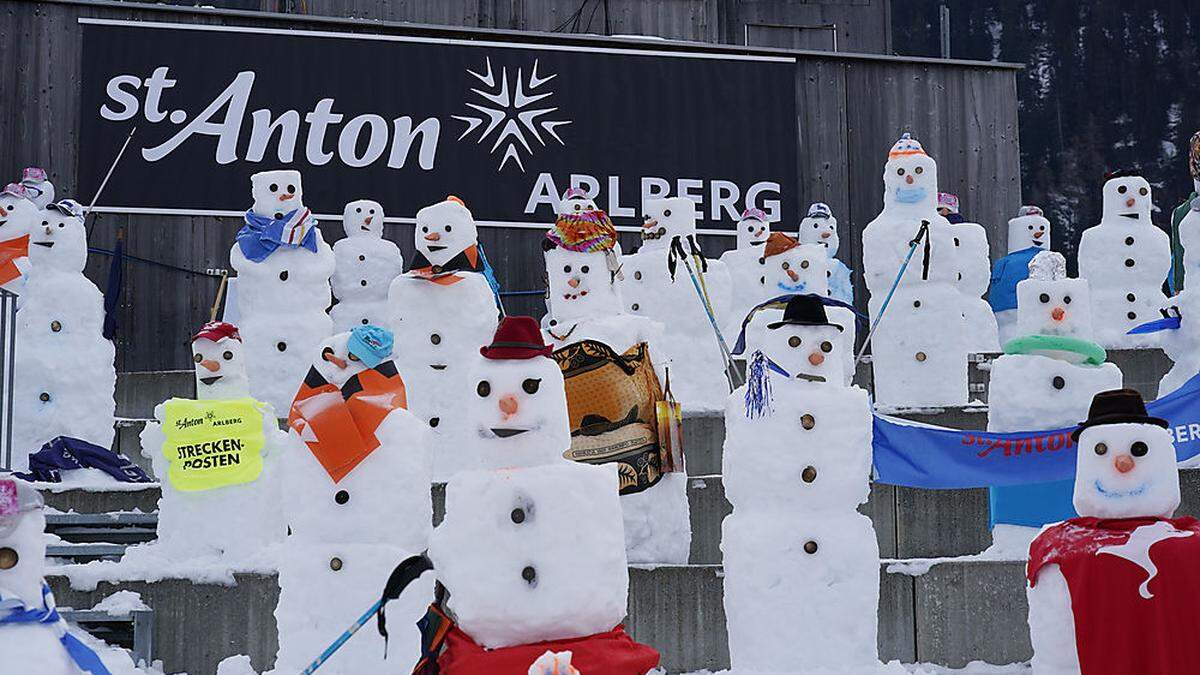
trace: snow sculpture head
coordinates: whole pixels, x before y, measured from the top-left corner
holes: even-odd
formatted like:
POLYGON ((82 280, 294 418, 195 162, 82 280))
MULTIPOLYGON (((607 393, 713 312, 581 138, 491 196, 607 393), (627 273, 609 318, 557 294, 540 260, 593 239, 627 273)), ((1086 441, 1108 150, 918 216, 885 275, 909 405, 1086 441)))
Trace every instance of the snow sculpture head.
POLYGON ((48 179, 47 171, 39 167, 28 167, 23 170, 21 185, 26 188, 28 198, 34 203, 37 208, 43 209, 55 201, 55 187, 48 179))
POLYGON ((987 292, 990 282, 990 271, 988 263, 990 252, 985 227, 976 223, 960 222, 953 225, 952 237, 956 252, 954 257, 958 267, 957 280, 964 291, 973 296, 980 296, 987 292))
POLYGON ((477 228, 471 213, 462 200, 454 196, 448 196, 446 200, 419 210, 416 215, 415 243, 416 247, 429 263, 435 266, 443 266, 463 251, 477 244, 477 228))
POLYGON ((582 188, 574 187, 568 189, 563 195, 559 202, 558 215, 580 214, 590 211, 597 211, 598 208, 594 200, 587 196, 586 192, 582 188))
POLYGON ((253 174, 251 178, 252 196, 253 200, 252 211, 259 215, 279 219, 297 209, 303 208, 303 197, 300 171, 294 170, 272 170, 253 174))
POLYGON ((651 250, 668 248, 674 238, 694 238, 696 231, 696 204, 691 199, 684 197, 675 198, 647 199, 643 206, 643 222, 641 234, 644 248, 651 250))
POLYGON ((1017 311, 1018 335, 1046 335, 1063 336, 1091 339, 1092 329, 1089 284, 1086 279, 1069 279, 1066 275, 1066 260, 1059 252, 1045 251, 1036 255, 1029 263, 1030 276, 1017 284, 1017 311))
POLYGON ((206 324, 192 338, 193 361, 195 365, 196 395, 197 400, 218 400, 239 398, 249 396, 249 388, 241 336, 236 326, 225 322, 211 322, 206 324))
POLYGON ((782 319, 767 325, 767 329, 761 337, 762 343, 761 349, 766 356, 788 373, 791 378, 842 386, 844 382, 842 327, 829 321, 824 305, 818 295, 800 295, 789 300, 782 319))
POLYGON ((1146 516, 1170 517, 1180 503, 1180 491, 1175 449, 1165 420, 1148 416, 1142 397, 1135 391, 1126 389, 1098 393, 1094 398, 1086 421, 1072 433, 1078 445, 1073 502, 1078 513, 1084 517, 1119 518, 1146 516))
POLYGON ((1150 216, 1153 204, 1150 184, 1142 177, 1130 171, 1117 171, 1107 175, 1103 188, 1103 199, 1102 222, 1118 225, 1139 223, 1151 224, 1150 216))
POLYGON ((528 467, 564 461, 562 454, 570 447, 569 422, 563 377, 558 364, 548 356, 552 350, 545 345, 537 322, 528 316, 508 316, 500 322, 491 344, 479 349, 484 358, 476 363, 470 379, 471 391, 464 404, 472 444, 481 449, 484 468, 528 467))
POLYGON ((628 582, 622 521, 615 464, 596 466, 564 461, 555 465, 500 471, 465 471, 454 474, 446 486, 446 518, 431 534, 429 552, 440 582, 449 590, 448 605, 459 627, 477 643, 490 649, 592 635, 611 630, 626 613, 628 582))
POLYGON ((39 220, 40 210, 31 199, 31 194, 24 186, 16 184, 8 184, 0 194, 0 241, 11 239, 30 233, 33 227, 39 220))
POLYGON ((1049 251, 1050 243, 1050 223, 1044 216, 1042 209, 1036 206, 1028 205, 1020 207, 1017 216, 1008 221, 1008 252, 1012 253, 1034 247, 1049 251))
POLYGON ((620 297, 614 281, 619 273, 619 245, 616 231, 605 212, 593 209, 589 211, 573 212, 561 215, 543 241, 543 249, 546 266, 550 308, 554 318, 560 321, 590 318, 621 313, 620 297))
POLYGON ((757 208, 751 208, 744 210, 737 225, 737 250, 744 250, 761 247, 766 241, 769 235, 769 223, 765 212, 757 208))
POLYGON ((352 331, 336 334, 328 338, 322 343, 320 355, 313 365, 326 381, 340 388, 352 377, 368 369, 373 368, 391 355, 393 344, 393 336, 390 331, 373 325, 356 326, 352 331))
POLYGON ((801 221, 798 234, 800 243, 805 244, 820 244, 826 247, 828 256, 835 257, 840 244, 837 229, 837 221, 827 204, 817 202, 811 205, 805 218, 801 221))
POLYGON ((61 200, 41 212, 41 220, 33 226, 30 235, 29 260, 34 269, 48 269, 71 272, 82 272, 86 263, 87 251, 86 234, 83 209, 78 203, 71 200, 61 200))
POLYGON ((347 238, 359 237, 380 239, 383 235, 384 213, 382 206, 378 202, 371 200, 363 199, 350 202, 344 207, 342 224, 347 238))
POLYGON ((819 244, 799 244, 794 238, 782 233, 772 233, 765 247, 764 285, 768 292, 775 295, 791 293, 811 293, 823 296, 829 293, 828 280, 831 273, 829 260, 825 248, 819 244))
POLYGON ((43 501, 40 493, 25 481, 6 476, 0 478, 0 589, 7 595, 15 595, 31 607, 41 605, 45 552, 45 519, 43 511, 43 501))
POLYGON ((936 210, 937 196, 937 171, 936 162, 926 154, 919 142, 912 138, 910 134, 904 133, 889 152, 883 175, 885 188, 884 201, 884 209, 894 208, 911 211, 929 212, 936 210))
POLYGON ((960 206, 959 199, 956 195, 949 193, 939 192, 937 198, 937 210, 939 214, 952 222, 962 222, 962 218, 960 214, 960 206))

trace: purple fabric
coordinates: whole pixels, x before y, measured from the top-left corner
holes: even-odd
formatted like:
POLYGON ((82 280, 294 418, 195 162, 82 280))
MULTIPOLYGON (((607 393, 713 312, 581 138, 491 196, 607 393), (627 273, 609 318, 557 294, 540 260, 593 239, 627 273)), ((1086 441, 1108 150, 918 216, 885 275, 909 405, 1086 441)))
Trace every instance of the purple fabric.
POLYGON ((51 482, 61 482, 61 472, 87 468, 100 469, 120 482, 131 483, 149 483, 153 481, 143 470, 112 450, 72 437, 59 436, 44 444, 41 449, 29 455, 29 473, 15 473, 17 477, 28 481, 51 482))

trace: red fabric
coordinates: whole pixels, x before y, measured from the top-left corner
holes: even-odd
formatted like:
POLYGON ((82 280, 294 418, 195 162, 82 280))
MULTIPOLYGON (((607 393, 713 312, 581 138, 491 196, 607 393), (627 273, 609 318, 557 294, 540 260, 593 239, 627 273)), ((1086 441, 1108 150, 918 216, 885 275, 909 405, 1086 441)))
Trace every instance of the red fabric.
POLYGON ((480 348, 481 355, 488 359, 499 360, 520 360, 550 355, 552 348, 546 345, 538 322, 530 316, 506 316, 500 322, 492 339, 492 344, 480 348))
POLYGON ((1058 564, 1067 582, 1075 624, 1076 647, 1083 675, 1175 675, 1200 672, 1200 650, 1192 646, 1200 602, 1200 521, 1187 517, 1175 519, 1143 518, 1117 519, 1075 518, 1053 526, 1041 533, 1031 545, 1026 577, 1035 586, 1040 569, 1047 564, 1058 564))
POLYGON ((226 338, 232 338, 240 342, 242 341, 238 328, 233 324, 225 322, 214 321, 205 324, 192 338, 193 342, 201 338, 206 339, 214 343, 226 338))
POLYGON ((456 626, 447 636, 444 650, 438 660, 441 675, 528 675, 529 666, 547 650, 572 652, 572 665, 583 675, 644 675, 659 664, 659 654, 654 648, 635 642, 626 632, 621 624, 610 631, 581 638, 550 641, 486 651, 456 626))

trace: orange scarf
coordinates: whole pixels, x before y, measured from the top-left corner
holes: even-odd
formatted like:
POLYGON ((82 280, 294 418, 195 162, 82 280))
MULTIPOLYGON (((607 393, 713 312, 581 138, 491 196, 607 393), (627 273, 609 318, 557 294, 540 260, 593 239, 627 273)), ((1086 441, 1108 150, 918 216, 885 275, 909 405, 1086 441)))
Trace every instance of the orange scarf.
POLYGON ((0 285, 6 284, 20 277, 21 273, 16 264, 17 259, 28 257, 29 235, 24 235, 10 240, 0 241, 0 285))

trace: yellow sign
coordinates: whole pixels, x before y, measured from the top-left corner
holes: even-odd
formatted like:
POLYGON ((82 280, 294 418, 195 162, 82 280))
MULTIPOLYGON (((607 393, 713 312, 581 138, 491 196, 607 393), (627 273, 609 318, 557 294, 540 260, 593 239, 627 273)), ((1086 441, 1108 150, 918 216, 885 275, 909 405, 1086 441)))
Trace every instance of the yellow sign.
POLYGON ((181 491, 199 491, 252 482, 257 479, 263 468, 261 452, 264 446, 263 417, 257 401, 252 398, 225 400, 196 400, 173 398, 165 403, 165 418, 163 426, 166 438, 162 451, 169 464, 168 477, 172 486, 181 491))

